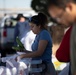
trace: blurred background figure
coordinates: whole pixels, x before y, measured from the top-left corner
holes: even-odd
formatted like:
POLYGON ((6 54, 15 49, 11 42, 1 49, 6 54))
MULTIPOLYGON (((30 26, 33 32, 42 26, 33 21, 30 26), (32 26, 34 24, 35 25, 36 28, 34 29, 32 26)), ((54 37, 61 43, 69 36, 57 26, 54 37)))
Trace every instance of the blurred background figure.
POLYGON ((15 29, 15 37, 14 35, 15 39, 15 45, 17 45, 16 41, 16 37, 20 37, 19 38, 23 44, 25 48, 25 49, 30 50, 31 50, 31 46, 35 38, 35 34, 31 31, 29 24, 29 23, 26 17, 23 16, 23 14, 18 14, 17 19, 16 17, 17 23, 15 29))
POLYGON ((30 22, 26 21, 26 17, 22 16, 24 15, 20 13, 19 15, 18 13, 17 19, 16 17, 17 23, 15 27, 14 38, 14 45, 17 45, 16 41, 16 37, 19 37, 20 41, 23 36, 24 38, 24 36, 30 29, 29 23, 30 22))

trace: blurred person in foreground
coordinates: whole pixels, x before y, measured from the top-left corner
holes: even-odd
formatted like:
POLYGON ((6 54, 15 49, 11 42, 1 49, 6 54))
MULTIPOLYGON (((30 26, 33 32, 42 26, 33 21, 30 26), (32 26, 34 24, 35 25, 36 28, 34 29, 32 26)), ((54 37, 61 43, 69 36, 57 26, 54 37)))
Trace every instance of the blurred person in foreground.
POLYGON ((70 62, 70 67, 71 71, 68 72, 72 72, 67 75, 76 75, 76 2, 73 0, 48 0, 48 11, 51 17, 59 23, 63 25, 62 26, 66 28, 69 27, 69 28, 65 34, 62 41, 60 46, 56 53, 56 56, 59 61, 64 62, 70 62))
POLYGON ((15 28, 14 35, 14 45, 16 46, 17 45, 16 38, 17 37, 19 37, 20 40, 24 37, 27 32, 31 30, 30 29, 29 23, 30 22, 26 21, 26 17, 22 16, 24 15, 20 13, 20 15, 19 13, 16 19, 17 21, 15 28))
MULTIPOLYGON (((26 52, 25 50, 26 54, 22 54, 19 56, 18 57, 22 58, 20 59, 25 58, 32 58, 32 60, 42 60, 42 64, 41 65, 45 64, 44 65, 42 68, 44 68, 44 72, 43 70, 41 74, 38 75, 56 75, 56 72, 54 66, 52 62, 52 41, 51 36, 47 29, 48 20, 46 15, 42 13, 38 13, 38 15, 36 15, 32 16, 29 20, 31 29, 32 30, 34 34, 36 34, 35 40, 34 41, 32 45, 32 51, 31 52, 26 50, 26 52)), ((36 75, 35 73, 34 75, 36 75)))

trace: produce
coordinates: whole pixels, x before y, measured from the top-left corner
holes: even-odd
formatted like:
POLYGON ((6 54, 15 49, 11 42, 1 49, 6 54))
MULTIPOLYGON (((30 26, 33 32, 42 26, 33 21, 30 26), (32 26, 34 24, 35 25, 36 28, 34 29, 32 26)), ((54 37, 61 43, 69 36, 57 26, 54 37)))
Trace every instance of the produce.
POLYGON ((17 36, 16 41, 18 45, 17 46, 13 46, 12 49, 19 51, 24 51, 25 47, 24 49, 24 46, 18 37, 17 36))

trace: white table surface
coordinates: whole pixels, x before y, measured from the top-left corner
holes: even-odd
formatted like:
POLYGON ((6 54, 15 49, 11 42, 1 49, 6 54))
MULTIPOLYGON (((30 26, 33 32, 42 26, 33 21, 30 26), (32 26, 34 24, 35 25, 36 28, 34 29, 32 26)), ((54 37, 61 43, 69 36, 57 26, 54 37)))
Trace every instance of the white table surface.
MULTIPOLYGON (((0 75, 19 75, 19 71, 21 74, 22 75, 28 75, 28 66, 31 60, 30 58, 26 58, 21 60, 18 60, 16 63, 15 58, 20 54, 15 54, 13 55, 9 55, 3 58, 2 59, 3 62, 6 62, 6 67, 0 66, 0 75)), ((22 53, 21 52, 21 54, 22 54, 22 53)))
MULTIPOLYGON (((23 54, 23 52, 17 52, 17 54, 9 55, 8 55, 5 57, 1 59, 3 60, 1 61, 6 62, 6 67, 0 66, 0 75, 24 75, 28 75, 29 71, 30 66, 29 68, 30 64, 41 64, 42 62, 42 60, 37 60, 31 61, 31 58, 26 58, 22 59, 18 58, 18 61, 15 61, 15 58, 19 56, 21 54, 23 54), (19 74, 19 73, 20 73, 21 74, 19 74)), ((35 68, 30 69, 33 71, 34 71, 37 69, 33 70, 35 68)), ((40 70, 41 70, 41 69, 40 68, 40 70)), ((38 69, 38 71, 39 71, 39 70, 38 69)))

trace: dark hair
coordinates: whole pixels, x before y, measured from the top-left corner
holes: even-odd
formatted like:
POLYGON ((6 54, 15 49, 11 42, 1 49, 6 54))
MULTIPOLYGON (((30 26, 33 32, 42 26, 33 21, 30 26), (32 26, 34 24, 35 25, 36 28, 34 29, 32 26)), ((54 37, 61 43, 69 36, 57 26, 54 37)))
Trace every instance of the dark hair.
POLYGON ((32 16, 29 20, 29 22, 35 23, 38 27, 40 24, 42 28, 46 28, 47 23, 48 25, 48 20, 46 15, 44 13, 40 12, 39 11, 38 15, 36 15, 32 16))
POLYGON ((25 19, 29 19, 21 13, 19 13, 15 19, 13 19, 18 21, 22 18, 20 17, 24 17, 25 19))
POLYGON ((65 8, 67 3, 69 2, 73 2, 76 3, 76 1, 74 0, 48 0, 48 4, 47 2, 48 7, 52 5, 55 5, 56 6, 64 9, 65 8))

